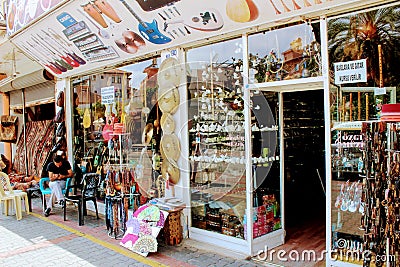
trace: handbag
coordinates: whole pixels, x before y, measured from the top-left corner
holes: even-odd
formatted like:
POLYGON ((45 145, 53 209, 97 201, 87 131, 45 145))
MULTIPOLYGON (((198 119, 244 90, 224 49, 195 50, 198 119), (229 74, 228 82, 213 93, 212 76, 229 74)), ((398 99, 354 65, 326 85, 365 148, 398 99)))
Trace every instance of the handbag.
POLYGON ((63 107, 64 105, 64 91, 60 91, 57 97, 57 99, 56 103, 58 107, 63 107))
POLYGON ((80 168, 82 172, 82 173, 86 174, 84 173, 88 173, 92 172, 92 166, 90 161, 84 161, 82 160, 80 164, 80 168))
POLYGON ((17 141, 18 125, 18 116, 2 115, 0 121, 1 119, 0 128, 0 141, 5 142, 15 143, 17 141))
POLYGON ((5 165, 5 167, 1 167, 2 172, 7 173, 5 174, 9 174, 10 173, 12 169, 12 165, 10 160, 9 160, 2 154, 0 154, 0 157, 1 161, 4 165, 1 166, 4 166, 5 165))
POLYGON ((60 109, 57 113, 54 119, 54 122, 59 123, 63 122, 64 120, 64 108, 60 108, 60 109))
POLYGON ((56 131, 56 135, 57 137, 61 137, 65 135, 66 131, 65 122, 62 122, 58 124, 56 131))
POLYGON ((59 150, 65 150, 67 143, 66 145, 66 141, 65 137, 61 137, 56 143, 53 147, 51 151, 51 153, 54 153, 58 151, 59 150))

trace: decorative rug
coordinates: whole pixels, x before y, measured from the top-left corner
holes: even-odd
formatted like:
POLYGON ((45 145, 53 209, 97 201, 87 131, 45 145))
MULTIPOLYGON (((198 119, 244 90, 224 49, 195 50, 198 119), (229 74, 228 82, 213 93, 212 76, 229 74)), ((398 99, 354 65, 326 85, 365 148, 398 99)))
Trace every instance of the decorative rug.
POLYGON ((37 177, 41 177, 42 173, 43 167, 47 162, 48 156, 53 147, 53 142, 55 131, 55 123, 51 120, 46 120, 44 121, 34 121, 26 123, 26 145, 28 161, 28 166, 26 166, 25 159, 24 139, 23 130, 20 136, 17 145, 16 153, 14 159, 13 165, 13 169, 19 173, 26 173, 29 175, 33 175, 37 177))

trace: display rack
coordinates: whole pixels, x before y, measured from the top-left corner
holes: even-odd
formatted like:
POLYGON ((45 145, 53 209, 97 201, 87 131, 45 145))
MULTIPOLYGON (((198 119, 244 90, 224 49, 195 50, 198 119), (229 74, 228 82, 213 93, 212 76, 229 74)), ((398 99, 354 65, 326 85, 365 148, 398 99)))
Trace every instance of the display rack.
POLYGON ((240 238, 244 238, 243 222, 244 206, 239 203, 245 203, 244 149, 244 122, 242 108, 242 104, 236 96, 237 91, 228 92, 217 83, 209 84, 203 83, 203 88, 197 87, 196 94, 200 96, 194 101, 196 113, 193 117, 192 127, 189 131, 189 138, 192 142, 189 158, 192 166, 191 181, 192 213, 192 226, 202 229, 240 238))

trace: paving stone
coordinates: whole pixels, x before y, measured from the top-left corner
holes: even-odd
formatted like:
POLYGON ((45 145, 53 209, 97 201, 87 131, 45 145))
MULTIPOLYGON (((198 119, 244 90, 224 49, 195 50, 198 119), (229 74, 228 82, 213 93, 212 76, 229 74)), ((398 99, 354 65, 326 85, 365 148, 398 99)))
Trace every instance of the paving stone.
POLYGON ((234 263, 235 261, 236 260, 223 258, 221 260, 220 258, 217 264, 217 265, 222 266, 227 266, 234 263))
MULTIPOLYGON (((68 220, 64 222, 62 216, 62 211, 54 209, 52 215, 46 218, 41 216, 40 204, 40 199, 33 199, 34 214, 40 215, 36 216, 30 215, 17 222, 13 216, 0 216, 0 229, 2 241, 6 240, 0 243, 0 254, 17 249, 24 249, 17 255, 12 255, 0 260, 0 266, 10 267, 23 266, 43 267, 52 266, 88 266, 92 267, 126 266, 144 267, 149 265, 140 262, 140 258, 134 259, 126 255, 127 250, 119 245, 119 241, 108 237, 104 219, 97 220, 94 216, 85 216, 85 226, 78 226, 77 221, 76 211, 68 210, 68 220), (27 264, 27 258, 36 264, 27 264), (79 233, 68 231, 72 228, 79 233), (109 246, 103 246, 105 241, 109 246), (66 227, 57 227, 61 224, 66 227), (81 233, 86 234, 80 237, 81 233)), ((240 267, 245 266, 258 266, 252 262, 225 257, 218 254, 193 247, 184 242, 176 246, 168 246, 160 243, 158 253, 150 253, 146 260, 150 261, 155 266, 162 264, 175 267, 176 266, 213 266, 217 267, 226 266, 240 267)))
POLYGON ((203 262, 198 259, 191 259, 187 261, 189 262, 187 263, 197 266, 201 266, 202 263, 203 262))

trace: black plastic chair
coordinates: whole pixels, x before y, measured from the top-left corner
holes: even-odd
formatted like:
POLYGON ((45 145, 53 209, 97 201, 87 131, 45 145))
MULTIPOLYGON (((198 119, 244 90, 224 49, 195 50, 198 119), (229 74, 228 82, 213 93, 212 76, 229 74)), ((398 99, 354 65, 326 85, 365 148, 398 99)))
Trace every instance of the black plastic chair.
POLYGON ((95 207, 96 215, 97 219, 99 219, 97 204, 96 198, 97 194, 98 185, 100 180, 100 175, 96 173, 88 173, 83 175, 83 178, 81 184, 73 184, 70 180, 66 186, 67 190, 66 191, 64 205, 64 221, 66 221, 66 206, 67 202, 77 203, 78 207, 78 216, 79 226, 84 225, 84 218, 87 214, 86 203, 88 201, 93 201, 95 207), (75 193, 71 195, 71 192, 75 192, 75 193), (76 189, 72 191, 70 189, 76 189))

